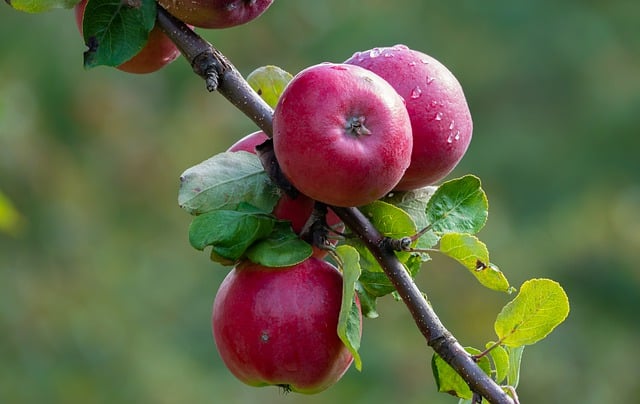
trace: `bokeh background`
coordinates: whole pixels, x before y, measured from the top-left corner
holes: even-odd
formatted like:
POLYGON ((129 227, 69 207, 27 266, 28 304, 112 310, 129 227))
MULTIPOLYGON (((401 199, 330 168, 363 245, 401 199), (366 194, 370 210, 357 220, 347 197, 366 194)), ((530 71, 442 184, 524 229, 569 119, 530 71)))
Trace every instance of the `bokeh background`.
MULTIPOLYGON (((210 313, 213 296, 226 271, 189 246, 186 235, 190 217, 177 207, 178 178, 183 170, 223 150, 256 127, 217 94, 210 94, 182 59, 154 75, 134 76, 103 67, 86 72, 81 65, 84 46, 68 9, 37 15, 21 14, 2 3, 0 10, 0 189, 19 213, 0 233, 0 403, 329 403, 453 403, 456 399, 436 392, 430 369, 431 353, 402 304, 386 298, 380 302, 381 318, 365 321, 362 345, 363 372, 351 369, 340 383, 318 396, 284 395, 275 388, 250 388, 235 380, 220 362, 210 334, 210 313)), ((200 31, 247 74, 260 65, 276 64, 294 73, 315 62, 344 60, 356 51, 402 43, 438 58, 455 73, 465 90, 476 125, 470 150, 451 177, 471 173, 480 176, 490 201, 490 220, 480 236, 489 246, 493 260, 516 286, 531 277, 549 277, 562 283, 572 303, 571 315, 547 339, 525 350, 519 392, 522 403, 632 403, 640 397, 637 369, 640 332, 640 180, 640 4, 637 0, 513 2, 509 1, 355 0, 295 1, 278 0, 264 16, 252 24, 221 31, 200 31)), ((465 270, 438 256, 416 278, 447 326, 464 345, 481 346, 492 338, 494 317, 510 297, 479 287, 465 270)))

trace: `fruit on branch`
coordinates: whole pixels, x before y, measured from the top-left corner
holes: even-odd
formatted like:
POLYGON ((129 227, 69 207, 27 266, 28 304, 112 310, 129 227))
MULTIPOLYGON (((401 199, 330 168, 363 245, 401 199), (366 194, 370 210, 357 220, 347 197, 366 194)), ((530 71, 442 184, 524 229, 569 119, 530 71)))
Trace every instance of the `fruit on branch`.
POLYGON ((217 349, 224 363, 237 378, 247 384, 254 386, 277 385, 289 390, 309 394, 320 392, 337 382, 352 363, 353 357, 338 336, 337 328, 342 296, 342 277, 336 268, 324 261, 312 257, 294 266, 282 268, 268 268, 246 261, 238 265, 229 273, 220 286, 213 304, 212 329, 217 349))
POLYGON ((265 12, 274 0, 158 0, 158 3, 174 16, 188 24, 198 27, 205 28, 227 28, 243 24, 253 20, 265 12))
POLYGON ((442 179, 454 169, 465 153, 471 140, 473 124, 470 112, 461 86, 453 74, 442 64, 432 57, 402 45, 397 45, 392 47, 378 48, 356 53, 344 63, 356 65, 372 71, 388 81, 405 100, 407 109, 410 115, 413 133, 413 151, 410 165, 396 189, 401 190, 410 190, 433 184, 442 179))
MULTIPOLYGON (((311 215, 314 208, 314 200, 301 194, 294 199, 283 193, 272 212, 278 219, 290 221, 293 229, 296 234, 300 234, 311 215)), ((232 145, 227 151, 231 152, 244 151, 256 154, 255 147, 268 139, 268 136, 262 131, 256 131, 242 138, 232 145)), ((340 232, 345 229, 340 220, 333 211, 329 210, 326 217, 327 225, 333 229, 340 232)))
MULTIPOLYGON (((150 31, 147 43, 143 49, 130 59, 117 67, 117 69, 130 73, 143 74, 154 72, 169 64, 180 56, 180 52, 173 42, 164 34, 157 25, 150 31)), ((81 34, 83 33, 83 24, 85 8, 88 0, 83 0, 74 7, 76 23, 81 34)))
POLYGON ((273 131, 274 150, 284 176, 301 192, 314 199, 330 205, 345 207, 365 205, 383 196, 394 188, 404 173, 410 162, 412 143, 411 127, 408 113, 403 100, 387 82, 377 75, 363 68, 354 65, 323 63, 308 68, 296 75, 285 89, 275 109, 273 119, 273 131))

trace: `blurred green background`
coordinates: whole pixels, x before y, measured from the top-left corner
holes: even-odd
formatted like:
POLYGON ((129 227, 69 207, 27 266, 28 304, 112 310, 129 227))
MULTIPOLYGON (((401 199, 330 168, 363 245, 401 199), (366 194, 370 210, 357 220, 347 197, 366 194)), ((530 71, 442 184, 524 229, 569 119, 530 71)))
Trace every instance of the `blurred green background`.
MULTIPOLYGON (((23 14, 0 5, 0 189, 20 213, 9 233, 0 233, 0 403, 249 403, 383 403, 455 403, 456 399, 436 392, 430 369, 431 353, 403 305, 387 298, 380 302, 381 318, 365 321, 362 345, 363 371, 350 370, 340 383, 318 396, 284 395, 275 388, 250 388, 234 379, 220 361, 211 338, 210 313, 213 296, 226 271, 189 246, 186 232, 191 218, 177 207, 178 178, 183 170, 223 150, 256 127, 217 94, 207 94, 203 83, 182 59, 154 75, 134 76, 104 67, 85 72, 82 66, 83 45, 69 10, 36 15, 23 14)), ((294 73, 313 63, 344 60, 356 51, 402 43, 436 57, 452 70, 464 87, 474 119, 474 137, 467 154, 452 176, 472 173, 481 177, 490 201, 490 220, 480 236, 489 245, 493 260, 517 287, 528 278, 549 277, 562 283, 572 303, 571 316, 544 341, 525 350, 519 392, 522 403, 632 403, 640 397, 636 363, 640 333, 640 181, 640 4, 637 0, 512 2, 508 1, 354 0, 278 1, 255 23, 222 31, 201 31, 246 74, 261 65, 276 64, 294 73)), ((416 278, 445 323, 464 345, 480 346, 494 337, 492 320, 510 297, 481 288, 464 269, 436 256, 416 278)))

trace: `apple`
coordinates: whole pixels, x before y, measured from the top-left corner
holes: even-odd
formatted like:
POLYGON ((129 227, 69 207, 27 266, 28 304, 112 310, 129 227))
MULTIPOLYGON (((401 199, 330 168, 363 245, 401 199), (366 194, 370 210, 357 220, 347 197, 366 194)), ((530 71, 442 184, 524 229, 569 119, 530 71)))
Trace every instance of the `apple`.
POLYGON ((228 28, 246 23, 256 18, 266 11, 274 0, 158 0, 158 3, 174 16, 188 24, 198 27, 205 28, 228 28))
POLYGON ((216 347, 224 363, 239 380, 251 386, 277 385, 287 390, 308 394, 317 393, 331 386, 341 378, 352 362, 353 357, 337 335, 337 328, 342 296, 342 276, 336 268, 327 262, 312 257, 294 266, 282 268, 268 268, 246 261, 239 264, 229 273, 220 285, 213 304, 212 329, 216 347))
POLYGON ((273 131, 274 151, 284 175, 300 192, 313 199, 332 205, 344 207, 364 205, 379 199, 395 187, 409 165, 412 146, 411 126, 408 113, 403 100, 390 84, 377 75, 361 67, 345 64, 322 63, 305 69, 294 77, 284 90, 275 108, 273 119, 273 131))
MULTIPOLYGON (((171 40, 156 26, 149 33, 148 41, 144 48, 129 60, 118 66, 117 69, 130 73, 141 74, 150 73, 156 71, 170 63, 180 56, 180 52, 171 40)), ((76 23, 81 34, 83 33, 83 21, 85 8, 88 0, 83 0, 74 7, 76 23)))
MULTIPOLYGON (((283 194, 274 208, 273 213, 278 219, 290 221, 293 229, 296 234, 300 234, 313 211, 314 205, 314 201, 310 198, 303 195, 298 195, 295 199, 283 194)), ((232 152, 244 151, 256 154, 256 146, 267 140, 268 136, 262 131, 256 131, 245 136, 233 144, 227 151, 232 152)), ((329 210, 326 218, 328 226, 337 231, 342 231, 344 228, 341 221, 333 211, 329 210)), ((337 243, 334 240, 333 244, 337 243)))
POLYGON ((412 190, 436 183, 450 173, 460 161, 467 149, 471 140, 473 127, 471 115, 461 85, 453 74, 441 63, 432 57, 402 45, 397 45, 392 47, 376 48, 366 51, 356 53, 344 63, 363 67, 377 74, 389 82, 405 100, 411 121, 413 136, 413 147, 411 164, 396 187, 397 190, 412 190))

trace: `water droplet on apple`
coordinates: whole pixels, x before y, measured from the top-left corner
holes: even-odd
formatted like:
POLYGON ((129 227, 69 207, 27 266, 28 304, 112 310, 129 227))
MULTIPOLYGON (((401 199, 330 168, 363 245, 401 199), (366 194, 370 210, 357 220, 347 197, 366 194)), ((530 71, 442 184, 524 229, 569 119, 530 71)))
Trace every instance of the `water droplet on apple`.
POLYGON ((437 112, 434 119, 437 121, 441 121, 443 117, 443 113, 441 112, 437 112))
POLYGON ((348 68, 342 65, 334 65, 330 66, 331 69, 336 70, 344 71, 348 70, 348 68))
POLYGON ((383 54, 383 57, 388 58, 390 58, 394 56, 394 54, 390 52, 392 51, 388 51, 383 54))
POLYGON ((458 131, 455 132, 451 131, 447 139, 447 143, 451 144, 454 141, 458 141, 460 138, 460 132, 458 131))
POLYGON ((392 47, 393 48, 400 50, 407 50, 409 49, 406 45, 402 44, 397 44, 392 47))
POLYGON ((415 99, 419 98, 421 96, 422 92, 421 88, 417 86, 411 91, 410 98, 415 99))
POLYGON ((427 85, 428 85, 432 84, 435 79, 434 77, 430 77, 428 76, 427 75, 426 80, 427 85))
POLYGON ((414 61, 410 61, 408 65, 412 67, 416 65, 416 62, 414 61))
POLYGON ((449 130, 453 130, 455 125, 454 121, 452 120, 449 126, 449 130))
POLYGON ((382 51, 378 48, 374 48, 369 51, 369 57, 371 58, 375 58, 379 56, 380 56, 381 52, 382 51))
POLYGON ((430 62, 424 59, 421 59, 421 62, 426 65, 426 64, 430 64, 428 63, 430 62))

